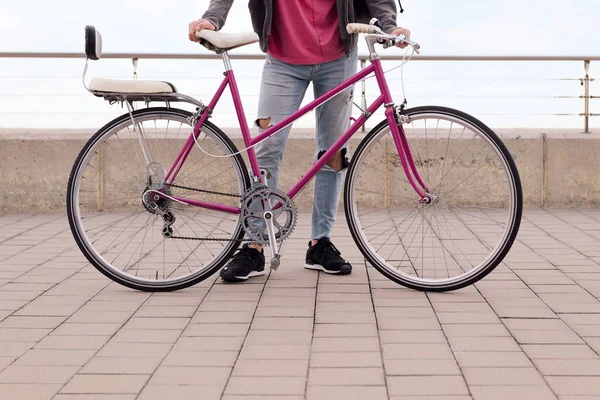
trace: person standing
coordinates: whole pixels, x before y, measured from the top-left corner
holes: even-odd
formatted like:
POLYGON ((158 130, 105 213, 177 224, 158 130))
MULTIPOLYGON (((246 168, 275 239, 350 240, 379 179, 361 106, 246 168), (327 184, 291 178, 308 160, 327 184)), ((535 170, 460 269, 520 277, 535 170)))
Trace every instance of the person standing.
MULTIPOLYGON (((279 122, 299 109, 309 83, 313 83, 315 98, 326 93, 355 74, 357 69, 357 34, 347 34, 346 24, 365 19, 365 15, 357 15, 359 8, 379 20, 384 32, 394 35, 403 34, 410 38, 410 30, 396 26, 396 6, 393 0, 249 0, 249 9, 254 29, 260 39, 261 50, 267 54, 263 68, 256 125, 261 131, 279 122)), ((351 274, 352 265, 343 258, 331 241, 331 232, 335 222, 341 188, 349 158, 347 144, 316 174, 312 215, 312 230, 305 261, 305 268, 341 275, 351 274)), ((315 160, 323 155, 349 127, 354 89, 350 87, 316 109, 316 143, 315 160)), ((247 242, 220 272, 221 279, 230 282, 240 282, 265 273, 265 259, 262 246, 247 242)), ((266 170, 269 187, 277 188, 279 168, 291 126, 290 125, 256 145, 255 149, 260 168, 266 170)), ((195 33, 203 29, 221 30, 234 0, 211 0, 208 9, 199 20, 189 22, 189 39, 198 42, 195 33)))

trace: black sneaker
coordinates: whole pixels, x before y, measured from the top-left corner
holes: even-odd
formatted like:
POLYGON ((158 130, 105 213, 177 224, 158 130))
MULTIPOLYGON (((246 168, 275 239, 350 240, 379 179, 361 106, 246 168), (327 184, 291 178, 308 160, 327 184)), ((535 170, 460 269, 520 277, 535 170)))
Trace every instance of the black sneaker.
POLYGON ((265 261, 264 252, 253 248, 248 247, 248 244, 244 244, 242 248, 236 253, 230 261, 220 272, 220 276, 224 281, 231 282, 238 282, 247 280, 249 278, 265 275, 265 261))
POLYGON ((329 238, 322 238, 313 247, 309 240, 305 264, 305 268, 315 270, 319 270, 329 274, 346 275, 352 273, 352 268, 351 264, 341 257, 340 252, 331 242, 329 238))

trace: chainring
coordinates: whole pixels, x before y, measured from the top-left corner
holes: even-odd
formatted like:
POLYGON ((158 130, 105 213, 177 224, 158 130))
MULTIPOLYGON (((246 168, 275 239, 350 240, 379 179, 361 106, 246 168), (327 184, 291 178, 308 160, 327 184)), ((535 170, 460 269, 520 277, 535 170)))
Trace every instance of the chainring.
POLYGON ((249 189, 242 198, 241 205, 241 210, 242 223, 248 239, 253 242, 263 245, 268 245, 269 242, 266 225, 263 218, 263 213, 270 210, 273 214, 273 222, 277 242, 281 243, 290 236, 294 229, 297 221, 297 211, 293 200, 283 192, 276 189, 271 189, 264 185, 259 185, 249 189))

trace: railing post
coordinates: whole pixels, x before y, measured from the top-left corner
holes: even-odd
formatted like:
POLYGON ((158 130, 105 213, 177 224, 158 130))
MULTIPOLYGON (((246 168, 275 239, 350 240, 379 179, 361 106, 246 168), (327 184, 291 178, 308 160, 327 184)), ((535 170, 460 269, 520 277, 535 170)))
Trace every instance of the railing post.
POLYGON ((137 72, 137 68, 139 59, 137 58, 132 58, 133 70, 133 80, 137 80, 138 76, 137 72))
MULTIPOLYGON (((366 80, 364 77, 361 82, 361 108, 366 112, 367 108, 366 87, 366 80)), ((363 59, 360 61, 361 69, 361 70, 365 68, 366 66, 366 61, 367 60, 363 59)), ((366 130, 365 124, 363 124, 361 128, 362 133, 363 132, 367 131, 366 130)))
POLYGON ((584 87, 584 133, 590 133, 589 128, 589 124, 590 110, 589 106, 590 100, 590 78, 589 76, 590 60, 584 60, 584 67, 586 75, 582 82, 582 84, 584 87))
POLYGON ((542 208, 546 208, 548 205, 548 145, 547 134, 543 133, 541 137, 542 145, 542 182, 541 205, 542 208))

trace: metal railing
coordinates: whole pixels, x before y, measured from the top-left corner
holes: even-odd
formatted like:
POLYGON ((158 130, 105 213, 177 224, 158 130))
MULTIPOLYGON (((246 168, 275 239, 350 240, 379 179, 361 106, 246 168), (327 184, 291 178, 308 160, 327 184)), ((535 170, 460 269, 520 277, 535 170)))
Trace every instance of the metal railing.
MULTIPOLYGON (((560 80, 571 80, 580 81, 584 93, 577 98, 583 99, 583 112, 579 114, 584 120, 584 133, 590 133, 589 117, 600 116, 600 114, 591 112, 590 99, 599 99, 600 96, 592 96, 590 90, 590 83, 595 80, 589 76, 590 65, 592 61, 600 61, 600 56, 524 56, 520 55, 510 56, 490 56, 452 55, 440 56, 416 55, 412 57, 412 61, 514 61, 553 62, 561 61, 583 62, 585 75, 581 78, 565 78, 560 80)), ((180 60, 220 60, 221 56, 213 54, 165 53, 104 53, 102 58, 109 59, 131 59, 135 69, 138 60, 145 59, 180 60)), ((85 54, 74 52, 0 52, 0 59, 12 58, 17 59, 85 59, 85 54)), ((231 60, 263 60, 265 55, 259 54, 230 54, 231 60)), ((365 81, 363 81, 361 91, 361 104, 365 107, 367 100, 367 93, 365 81)), ((402 61, 403 57, 399 56, 387 56, 381 55, 382 60, 402 61)), ((365 55, 359 57, 361 67, 365 67, 369 57, 365 55)))

